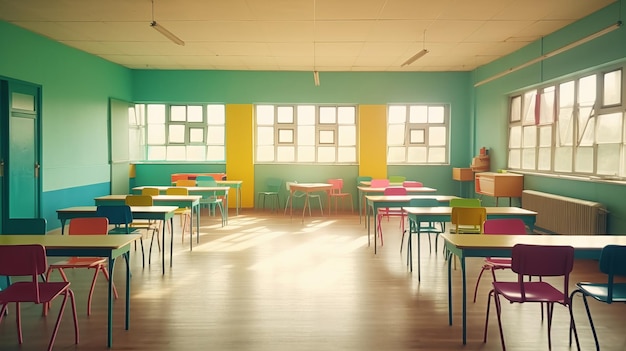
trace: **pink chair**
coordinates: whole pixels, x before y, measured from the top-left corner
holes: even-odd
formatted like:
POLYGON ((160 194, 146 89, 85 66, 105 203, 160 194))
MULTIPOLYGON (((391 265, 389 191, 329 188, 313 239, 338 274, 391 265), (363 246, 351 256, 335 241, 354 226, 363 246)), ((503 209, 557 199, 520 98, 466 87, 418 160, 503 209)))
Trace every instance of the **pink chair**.
POLYGON ((402 186, 406 188, 412 188, 423 187, 423 183, 416 181, 404 181, 402 186))
POLYGON ((373 188, 385 188, 389 186, 389 180, 387 179, 372 179, 370 183, 370 187, 373 188))
POLYGON ((551 329, 554 304, 557 303, 569 308, 569 275, 573 269, 574 253, 574 248, 570 246, 550 246, 517 244, 512 249, 511 270, 519 275, 516 282, 503 282, 499 281, 493 282, 493 289, 489 292, 484 333, 484 342, 488 341, 487 336, 490 302, 493 294, 497 314, 502 350, 506 350, 502 328, 501 315, 501 307, 500 296, 512 303, 524 303, 531 302, 547 304, 548 330, 548 337, 549 349, 551 349, 551 329), (558 289, 546 281, 524 281, 524 276, 562 277, 562 290, 558 289))
MULTIPOLYGON (((349 200, 351 207, 352 214, 354 209, 353 204, 352 194, 347 192, 342 192, 343 184, 343 179, 328 179, 328 183, 332 185, 330 192, 330 198, 335 200, 335 209, 337 214, 338 206, 338 199, 342 198, 342 208, 344 204, 344 200, 349 200)), ((330 213, 330 208, 329 211, 330 213)))
MULTIPOLYGON (((381 245, 383 245, 383 239, 381 222, 383 217, 387 217, 388 221, 391 216, 401 217, 400 225, 402 233, 404 230, 404 219, 406 215, 403 209, 379 208, 377 216, 378 220, 378 224, 377 229, 380 237, 381 245)), ((407 194, 406 188, 402 187, 386 187, 383 194, 386 196, 401 196, 407 194)))
MULTIPOLYGON (((497 235, 497 234, 510 235, 522 235, 527 234, 524 222, 518 218, 507 218, 505 219, 489 219, 484 222, 484 234, 497 235)), ((495 270, 511 269, 511 258, 507 257, 501 258, 485 257, 484 264, 478 277, 475 288, 473 301, 476 302, 477 291, 482 274, 486 270, 490 270, 493 277, 493 281, 496 281, 495 270)))
POLYGON ((46 251, 42 245, 5 245, 0 247, 0 275, 9 276, 31 276, 30 280, 14 282, 5 289, 0 292, 0 323, 6 314, 8 303, 16 303, 16 319, 19 345, 23 343, 20 303, 27 302, 38 304, 47 304, 60 295, 64 296, 48 347, 48 351, 52 350, 68 298, 71 304, 73 314, 75 335, 75 344, 79 344, 79 335, 74 294, 70 288, 70 282, 38 282, 39 275, 46 272, 47 266, 46 251))
MULTIPOLYGON (((87 315, 91 315, 91 302, 99 271, 102 273, 108 282, 110 278, 107 268, 107 258, 99 257, 71 257, 67 259, 50 265, 46 273, 46 281, 49 281, 50 274, 54 269, 58 270, 64 282, 69 282, 63 269, 72 269, 77 268, 94 269, 94 273, 88 297, 87 308, 87 315)), ((68 235, 107 235, 109 223, 107 217, 93 217, 89 218, 75 218, 70 221, 68 235)), ((114 295, 117 300, 118 294, 114 284, 112 284, 114 295)))

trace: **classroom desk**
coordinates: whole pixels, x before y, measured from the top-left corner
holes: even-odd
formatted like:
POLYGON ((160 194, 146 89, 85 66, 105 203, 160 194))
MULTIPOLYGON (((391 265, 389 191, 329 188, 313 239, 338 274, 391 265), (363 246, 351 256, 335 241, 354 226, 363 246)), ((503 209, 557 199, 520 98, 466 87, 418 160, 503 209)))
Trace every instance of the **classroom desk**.
MULTIPOLYGON (((374 188, 367 186, 357 186, 358 191, 359 207, 359 223, 361 223, 362 213, 363 208, 362 204, 366 203, 365 196, 368 195, 374 195, 376 194, 383 195, 385 188, 374 188)), ((407 194, 414 194, 433 193, 437 191, 437 189, 426 187, 406 187, 407 194)), ((366 211, 368 206, 365 206, 366 211)), ((401 184, 398 186, 402 186, 401 184)))
MULTIPOLYGON (((165 272, 165 224, 169 219, 170 223, 170 227, 173 228, 173 221, 174 213, 178 206, 131 206, 131 209, 134 219, 153 220, 158 220, 163 221, 162 236, 163 249, 161 250, 162 254, 162 274, 166 273, 165 272)), ((79 206, 56 210, 58 218, 61 222, 61 231, 63 235, 65 224, 68 219, 86 217, 92 217, 96 215, 97 206, 79 206)), ((173 233, 171 233, 170 250, 170 267, 172 266, 173 238, 173 233)), ((199 240, 199 232, 196 234, 198 235, 197 240, 199 240)))
MULTIPOLYGON (((452 207, 407 207, 405 210, 410 221, 409 230, 409 234, 407 254, 409 259, 410 269, 412 272, 412 235, 411 228, 417 228, 418 240, 418 248, 417 252, 418 256, 418 281, 421 279, 420 264, 421 251, 419 225, 420 222, 451 222, 452 207)), ((487 214, 487 219, 500 218, 518 218, 522 220, 532 233, 536 219, 537 212, 532 211, 516 207, 485 207, 487 214)))
POLYGON ((330 211, 330 190, 332 187, 332 185, 327 183, 292 183, 289 188, 290 190, 290 201, 289 205, 290 207, 290 213, 291 219, 293 216, 293 209, 292 205, 293 201, 293 196, 295 191, 300 191, 306 193, 305 201, 303 207, 302 218, 302 222, 304 222, 304 219, 306 207, 308 204, 310 207, 309 200, 309 194, 312 192, 318 192, 322 191, 326 192, 327 196, 328 208, 330 211))
MULTIPOLYGON (((174 206, 190 208, 192 212, 191 218, 193 218, 194 212, 196 217, 196 224, 197 240, 199 243, 200 211, 200 203, 201 195, 160 195, 156 196, 152 196, 154 206, 174 206)), ((122 194, 123 195, 107 195, 95 198, 95 202, 96 206, 101 205, 124 205, 126 196, 122 194)), ((190 223, 191 236, 193 236, 193 223, 190 223)))
POLYGON ((117 258, 123 255, 126 261, 126 287, 125 316, 125 329, 129 331, 130 315, 130 271, 129 260, 131 243, 139 239, 141 235, 135 234, 129 235, 86 235, 74 236, 54 235, 0 235, 0 245, 17 245, 40 244, 45 247, 47 256, 73 256, 96 257, 104 257, 108 258, 108 270, 110 278, 108 284, 108 306, 107 345, 110 349, 112 345, 113 302, 112 285, 114 274, 114 265, 117 258))
POLYGON ((368 234, 368 247, 370 244, 370 214, 373 214, 374 218, 374 252, 376 255, 377 249, 377 214, 379 208, 400 208, 409 207, 411 199, 435 199, 440 202, 445 203, 449 203, 450 199, 459 198, 455 196, 439 195, 394 195, 390 196, 378 195, 366 195, 367 204, 366 209, 367 212, 366 223, 368 234))
MULTIPOLYGON (((568 245, 575 248, 575 258, 583 259, 598 259, 603 247, 607 245, 626 245, 626 236, 614 235, 491 235, 463 234, 447 234, 442 234, 446 248, 449 252, 459 257, 461 267, 463 291, 462 312, 463 333, 462 338, 464 344, 466 344, 466 274, 465 257, 510 257, 512 247, 516 244, 551 245, 568 245)), ((452 291, 451 266, 452 256, 448 260, 448 294, 449 324, 452 325, 452 291)))
MULTIPOLYGON (((208 187, 200 187, 196 186, 192 187, 187 187, 179 186, 179 187, 188 189, 189 195, 197 194, 195 195, 205 196, 208 192, 212 195, 217 192, 223 192, 225 199, 225 222, 228 223, 228 202, 229 204, 228 196, 228 192, 230 188, 226 186, 208 187)), ((132 188, 133 192, 137 194, 141 194, 142 189, 147 188, 155 188, 165 195, 165 193, 168 188, 172 188, 172 186, 140 186, 132 188)), ((239 206, 239 201, 237 198, 237 202, 236 206, 239 206)))
MULTIPOLYGON (((236 215, 238 215, 241 208, 241 188, 243 181, 241 180, 217 180, 216 182, 218 186, 222 186, 235 189, 236 211, 236 215)), ((175 182, 172 182, 172 186, 176 186, 175 182)), ((195 187, 187 187, 191 189, 195 187)), ((154 187, 152 186, 145 186, 148 187, 154 187)), ((191 179, 196 179, 194 178, 188 178, 191 179)), ((225 193, 228 194, 228 191, 225 193)), ((142 187, 135 187, 140 188, 142 187)))

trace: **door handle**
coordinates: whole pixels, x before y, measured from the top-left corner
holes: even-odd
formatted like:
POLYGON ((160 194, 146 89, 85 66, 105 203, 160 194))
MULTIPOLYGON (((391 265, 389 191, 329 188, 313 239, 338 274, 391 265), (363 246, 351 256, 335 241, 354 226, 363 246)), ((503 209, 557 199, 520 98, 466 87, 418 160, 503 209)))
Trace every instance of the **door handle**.
POLYGON ((39 163, 35 163, 35 178, 38 178, 39 176, 40 167, 39 163))

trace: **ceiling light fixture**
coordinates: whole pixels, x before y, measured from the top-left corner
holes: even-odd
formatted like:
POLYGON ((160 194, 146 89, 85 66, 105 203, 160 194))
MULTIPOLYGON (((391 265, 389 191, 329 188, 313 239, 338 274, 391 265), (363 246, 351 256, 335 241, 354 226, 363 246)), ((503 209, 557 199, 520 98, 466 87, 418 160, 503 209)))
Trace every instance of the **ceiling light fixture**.
POLYGON ((401 67, 403 67, 411 64, 425 55, 430 52, 425 48, 426 34, 426 30, 424 30, 423 45, 423 49, 408 59, 403 63, 402 63, 401 67))
POLYGON ((588 36, 550 52, 542 55, 523 64, 511 68, 474 84, 474 88, 480 86, 500 78, 509 74, 527 67, 531 65, 542 61, 548 58, 552 57, 588 42, 604 35, 618 28, 623 24, 620 20, 614 24, 588 36))
POLYGON ((184 46, 185 42, 172 33, 164 27, 158 24, 154 19, 154 0, 152 0, 152 21, 149 25, 174 43, 178 45, 184 46))

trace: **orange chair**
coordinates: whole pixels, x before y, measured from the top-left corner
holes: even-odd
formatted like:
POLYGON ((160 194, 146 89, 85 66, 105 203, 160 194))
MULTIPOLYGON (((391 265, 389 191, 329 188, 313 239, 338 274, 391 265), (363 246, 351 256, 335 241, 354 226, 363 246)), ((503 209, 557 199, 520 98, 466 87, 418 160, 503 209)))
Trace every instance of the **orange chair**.
POLYGON ((196 185, 196 180, 184 179, 180 180, 177 180, 175 183, 176 186, 187 187, 195 187, 196 185))
POLYGON ((188 175, 186 174, 172 174, 171 177, 171 182, 175 184, 179 180, 186 180, 188 179, 188 175))
MULTIPOLYGON (((101 271, 108 282, 110 278, 106 265, 107 263, 107 258, 99 257, 72 257, 67 259, 50 265, 46 273, 46 281, 49 281, 50 274, 54 269, 58 270, 64 282, 69 282, 63 269, 70 268, 83 268, 95 270, 92 281, 88 297, 87 308, 87 315, 91 315, 91 302, 99 271, 101 271)), ((107 217, 93 217, 89 218, 75 218, 70 221, 69 228, 69 235, 107 235, 109 223, 107 217)), ((113 293, 116 299, 118 298, 118 293, 113 283, 113 293)))
POLYGON ((19 344, 23 344, 20 304, 26 302, 45 305, 50 303, 58 296, 64 296, 47 350, 51 351, 53 347, 67 301, 70 300, 73 314, 75 338, 75 344, 79 344, 79 335, 74 294, 70 287, 70 282, 39 282, 37 277, 47 271, 47 261, 45 248, 41 245, 2 245, 0 249, 0 275, 9 276, 31 276, 30 280, 14 282, 5 289, 0 292, 0 323, 6 314, 8 303, 16 303, 16 316, 18 339, 19 344))
MULTIPOLYGON (((343 200, 349 200, 351 207, 351 212, 352 214, 354 209, 353 204, 352 194, 347 192, 342 192, 343 184, 343 179, 329 179, 327 182, 332 185, 330 192, 330 198, 335 200, 335 209, 337 214, 338 208, 338 199, 342 199, 342 210, 345 204, 343 200)), ((329 211, 330 213, 330 208, 329 211)))

